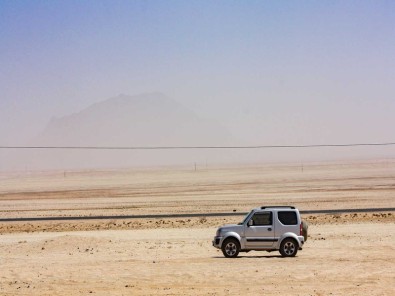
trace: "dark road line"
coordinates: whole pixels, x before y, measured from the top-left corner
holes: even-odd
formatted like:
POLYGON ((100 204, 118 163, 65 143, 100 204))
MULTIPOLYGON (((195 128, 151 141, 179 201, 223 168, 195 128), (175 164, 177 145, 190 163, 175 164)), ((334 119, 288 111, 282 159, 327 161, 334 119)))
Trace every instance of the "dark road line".
POLYGON ((332 214, 351 213, 363 213, 392 211, 395 211, 395 208, 362 208, 358 209, 340 209, 320 210, 310 210, 300 211, 301 214, 332 214))
MULTIPOLYGON (((228 212, 226 213, 196 213, 174 214, 160 214, 138 215, 124 215, 102 216, 85 216, 43 217, 9 218, 0 218, 0 222, 23 222, 46 221, 67 221, 90 220, 106 220, 129 219, 153 219, 176 218, 184 218, 207 217, 215 217, 238 216, 243 216, 247 214, 243 212, 228 212)), ((361 208, 359 209, 338 209, 316 210, 310 210, 300 211, 301 214, 331 214, 354 213, 382 212, 395 211, 395 208, 361 208)))

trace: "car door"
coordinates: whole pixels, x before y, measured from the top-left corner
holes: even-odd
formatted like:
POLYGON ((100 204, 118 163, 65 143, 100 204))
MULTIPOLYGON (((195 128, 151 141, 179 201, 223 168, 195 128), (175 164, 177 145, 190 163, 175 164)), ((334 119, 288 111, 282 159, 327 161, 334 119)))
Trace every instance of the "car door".
POLYGON ((260 212, 256 212, 250 219, 247 223, 245 230, 246 248, 264 249, 269 248, 273 246, 275 240, 274 237, 273 214, 271 211, 264 211, 260 212))

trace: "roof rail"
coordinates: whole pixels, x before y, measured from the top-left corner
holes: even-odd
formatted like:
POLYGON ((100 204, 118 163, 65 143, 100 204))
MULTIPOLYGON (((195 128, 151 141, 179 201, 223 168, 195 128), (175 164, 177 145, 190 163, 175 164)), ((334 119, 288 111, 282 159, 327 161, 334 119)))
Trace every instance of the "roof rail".
POLYGON ((293 206, 262 206, 261 209, 274 208, 286 208, 295 209, 295 207, 293 206))

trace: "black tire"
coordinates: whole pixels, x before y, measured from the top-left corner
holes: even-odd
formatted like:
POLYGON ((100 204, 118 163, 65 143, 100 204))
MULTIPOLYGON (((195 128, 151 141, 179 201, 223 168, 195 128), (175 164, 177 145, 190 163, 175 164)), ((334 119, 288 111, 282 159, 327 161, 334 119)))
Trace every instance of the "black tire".
POLYGON ((299 246, 297 242, 294 239, 290 238, 286 238, 281 242, 280 249, 280 254, 284 257, 293 257, 296 255, 299 248, 299 246))
POLYGON ((306 221, 302 221, 302 225, 303 233, 304 241, 306 242, 308 238, 308 223, 306 221))
POLYGON ((227 238, 222 244, 221 249, 225 257, 230 258, 235 258, 238 256, 240 249, 240 244, 238 240, 234 238, 227 238))

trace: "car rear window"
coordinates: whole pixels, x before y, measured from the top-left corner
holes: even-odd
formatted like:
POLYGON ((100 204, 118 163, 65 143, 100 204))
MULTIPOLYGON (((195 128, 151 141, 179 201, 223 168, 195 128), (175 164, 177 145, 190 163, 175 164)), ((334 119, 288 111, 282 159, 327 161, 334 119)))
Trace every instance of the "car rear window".
POLYGON ((284 225, 296 225, 297 223, 297 217, 296 212, 292 211, 280 211, 282 212, 278 212, 278 218, 280 222, 284 225))

